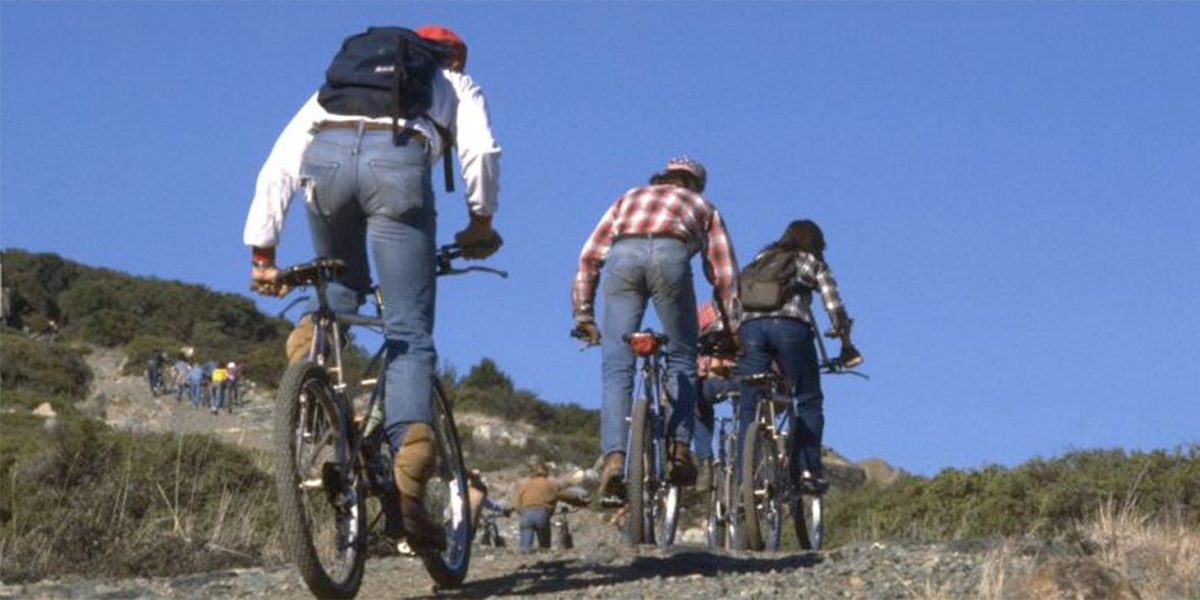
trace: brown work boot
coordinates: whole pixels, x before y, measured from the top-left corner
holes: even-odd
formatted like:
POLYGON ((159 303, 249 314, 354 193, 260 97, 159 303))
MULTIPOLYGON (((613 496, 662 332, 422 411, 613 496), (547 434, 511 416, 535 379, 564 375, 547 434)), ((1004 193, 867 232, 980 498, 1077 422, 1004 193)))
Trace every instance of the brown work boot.
POLYGON ((433 445, 434 437, 430 426, 425 423, 409 423, 394 461, 393 473, 399 496, 403 527, 409 546, 418 553, 430 550, 443 551, 446 545, 444 528, 429 515, 423 503, 426 482, 430 477, 434 464, 433 445))
POLYGON ((689 444, 685 442, 674 441, 673 450, 670 455, 670 471, 667 479, 673 484, 684 487, 695 485, 697 478, 697 469, 692 459, 689 444))
POLYGON ((304 315, 297 323, 295 327, 288 336, 286 343, 286 353, 290 364, 299 362, 305 360, 311 347, 314 334, 314 326, 310 315, 304 315))
POLYGON ((624 474, 625 451, 614 451, 604 456, 601 474, 601 496, 606 497, 623 499, 625 495, 624 474))

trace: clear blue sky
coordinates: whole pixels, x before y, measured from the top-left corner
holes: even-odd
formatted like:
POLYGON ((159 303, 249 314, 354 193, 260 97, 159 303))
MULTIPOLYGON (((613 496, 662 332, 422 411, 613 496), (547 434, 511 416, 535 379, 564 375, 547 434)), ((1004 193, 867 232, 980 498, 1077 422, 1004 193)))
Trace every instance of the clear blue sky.
MULTIPOLYGON (((246 294, 248 260, 240 237, 257 172, 282 126, 316 86, 341 39, 370 25, 444 23, 463 34, 471 48, 468 69, 489 95, 496 134, 504 150, 501 207, 496 223, 508 242, 492 263, 514 273, 507 282, 482 276, 446 281, 441 288, 437 337, 442 356, 462 371, 489 355, 522 386, 549 400, 599 406, 599 356, 570 341, 569 286, 582 243, 611 200, 682 152, 700 158, 710 169, 709 195, 725 215, 741 259, 778 236, 788 221, 806 216, 821 223, 871 380, 827 379, 827 443, 854 460, 878 456, 917 473, 1023 460, 1091 447, 1167 448, 1200 438, 1200 3, 462 3, 96 3, 2 2, 0 17, 0 246, 59 253, 77 261, 246 294)), ((299 262, 312 254, 302 208, 293 205, 280 253, 281 262, 299 262)), ((438 189, 445 240, 466 221, 463 198, 438 189)), ((261 308, 274 313, 284 302, 260 299, 261 308)))

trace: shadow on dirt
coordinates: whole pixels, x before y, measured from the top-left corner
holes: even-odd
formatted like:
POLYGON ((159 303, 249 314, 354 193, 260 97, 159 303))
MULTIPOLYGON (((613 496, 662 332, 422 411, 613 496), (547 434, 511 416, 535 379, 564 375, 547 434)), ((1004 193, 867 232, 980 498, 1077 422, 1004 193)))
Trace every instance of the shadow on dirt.
POLYGON ((478 598, 502 596, 527 596, 568 592, 592 587, 632 582, 643 579, 765 572, 809 568, 821 562, 820 556, 814 553, 764 556, 748 556, 692 550, 677 550, 658 556, 638 556, 629 561, 600 561, 587 557, 565 557, 561 559, 540 561, 512 573, 496 577, 467 581, 461 589, 439 591, 429 598, 478 598))

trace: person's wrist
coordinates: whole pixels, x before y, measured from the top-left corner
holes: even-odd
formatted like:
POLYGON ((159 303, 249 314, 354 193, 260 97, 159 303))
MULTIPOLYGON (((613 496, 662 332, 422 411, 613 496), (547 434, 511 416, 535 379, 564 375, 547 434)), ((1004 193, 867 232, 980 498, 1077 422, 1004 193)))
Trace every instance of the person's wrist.
POLYGON ((255 268, 262 269, 273 267, 275 264, 275 247, 256 247, 252 248, 251 266, 255 268))

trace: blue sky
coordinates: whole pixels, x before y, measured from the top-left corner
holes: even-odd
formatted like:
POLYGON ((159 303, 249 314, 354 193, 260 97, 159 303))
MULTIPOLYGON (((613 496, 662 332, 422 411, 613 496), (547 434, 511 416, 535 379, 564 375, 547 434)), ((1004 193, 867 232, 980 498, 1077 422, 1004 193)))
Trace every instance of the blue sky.
MULTIPOLYGON (((496 224, 508 243, 491 263, 514 273, 508 281, 476 276, 442 283, 436 336, 442 356, 463 372, 485 355, 545 399, 599 407, 599 356, 570 341, 569 285, 582 243, 611 201, 680 153, 694 155, 710 168, 709 195, 725 216, 743 261, 798 217, 821 223, 871 380, 826 378, 827 443, 854 460, 878 456, 916 473, 1025 460, 1085 448, 1153 449, 1200 441, 1200 302, 1200 3, 561 3, 5 2, 0 10, 0 246, 54 252, 82 262, 245 294, 248 265, 241 232, 257 172, 282 126, 315 88, 341 39, 370 25, 443 23, 457 29, 471 46, 468 70, 488 93, 497 138, 504 148, 501 205, 496 224)), ((312 255, 302 209, 293 206, 280 250, 280 262, 298 262, 312 255)), ((447 239, 466 222, 463 198, 439 190, 440 238, 447 239)), ((258 300, 264 311, 278 311, 283 301, 258 300)))

